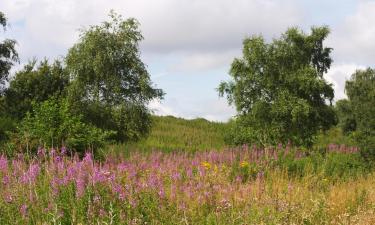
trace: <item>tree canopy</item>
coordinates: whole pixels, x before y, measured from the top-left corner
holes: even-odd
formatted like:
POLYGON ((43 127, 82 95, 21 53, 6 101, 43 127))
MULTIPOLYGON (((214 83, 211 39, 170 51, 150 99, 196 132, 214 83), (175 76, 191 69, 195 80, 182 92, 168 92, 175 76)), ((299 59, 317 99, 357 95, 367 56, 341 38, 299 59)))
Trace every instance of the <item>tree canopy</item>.
MULTIPOLYGON (((11 68, 14 63, 19 61, 18 53, 17 52, 15 48, 16 42, 15 40, 10 39, 6 39, 2 41, 4 42, 0 42, 0 94, 2 93, 4 84, 8 79, 9 73, 11 68)), ((0 26, 2 26, 4 30, 4 32, 7 26, 7 20, 5 16, 1 11, 0 13, 0 26)))
POLYGON ((16 72, 14 76, 11 80, 9 86, 4 93, 4 105, 7 109, 7 114, 19 120, 23 118, 27 112, 32 111, 32 102, 38 103, 42 102, 54 96, 55 97, 65 96, 66 92, 65 88, 69 85, 69 77, 61 62, 57 60, 51 64, 46 60, 41 61, 37 66, 36 60, 33 60, 24 66, 24 68, 16 72))
POLYGON ((351 133, 360 145, 363 154, 368 158, 375 159, 375 86, 375 70, 370 68, 363 70, 358 70, 352 75, 350 80, 346 81, 345 90, 349 100, 343 100, 337 103, 337 106, 339 118, 342 129, 348 133, 351 133), (344 102, 345 107, 342 106, 344 102))
POLYGON ((297 28, 290 28, 279 38, 267 44, 263 36, 254 36, 243 40, 243 57, 234 59, 231 66, 230 73, 232 80, 220 84, 218 91, 221 96, 226 95, 229 103, 235 105, 238 112, 235 122, 235 126, 232 130, 232 141, 237 144, 242 143, 275 144, 291 141, 297 145, 312 145, 314 134, 319 130, 326 130, 336 122, 334 110, 327 102, 331 102, 335 96, 332 86, 323 78, 323 74, 328 71, 332 62, 330 55, 332 48, 324 47, 323 42, 329 33, 328 27, 313 27, 310 34, 306 34, 297 28))
POLYGON ((158 98, 162 98, 163 94, 161 89, 154 88, 147 71, 145 64, 141 61, 138 43, 143 39, 138 27, 138 23, 134 18, 124 19, 111 11, 110 16, 111 20, 82 31, 79 42, 70 49, 66 58, 66 65, 71 77, 72 83, 69 89, 69 96, 78 111, 83 112, 86 120, 103 129, 109 129, 117 131, 118 136, 118 140, 136 139, 147 133, 150 121, 147 105, 152 99, 158 98))

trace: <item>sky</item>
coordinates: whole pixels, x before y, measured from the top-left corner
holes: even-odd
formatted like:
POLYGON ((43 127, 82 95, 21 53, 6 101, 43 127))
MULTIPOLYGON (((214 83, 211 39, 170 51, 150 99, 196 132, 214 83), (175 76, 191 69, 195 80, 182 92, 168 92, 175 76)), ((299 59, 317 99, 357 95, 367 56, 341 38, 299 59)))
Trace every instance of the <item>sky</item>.
POLYGON ((253 35, 262 35, 269 41, 280 36, 287 28, 297 26, 308 33, 311 26, 328 25, 332 31, 324 44, 334 49, 332 55, 334 62, 325 77, 335 88, 335 101, 346 97, 344 90, 345 82, 355 70, 374 66, 375 50, 375 0, 213 0, 47 0, 0 0, 0 9, 7 17, 10 25, 0 38, 12 38, 18 41, 17 49, 22 62, 13 68, 13 72, 20 68, 32 58, 42 59, 46 57, 51 60, 63 57, 71 46, 78 41, 80 30, 107 20, 111 8, 125 18, 132 17, 138 19, 144 39, 140 44, 141 58, 146 65, 154 84, 166 92, 165 98, 161 101, 150 102, 150 108, 158 115, 171 115, 190 119, 200 117, 215 121, 226 121, 236 114, 235 109, 228 105, 225 98, 219 98, 216 89, 220 82, 230 79, 228 73, 231 63, 235 57, 241 57, 242 40, 253 35))

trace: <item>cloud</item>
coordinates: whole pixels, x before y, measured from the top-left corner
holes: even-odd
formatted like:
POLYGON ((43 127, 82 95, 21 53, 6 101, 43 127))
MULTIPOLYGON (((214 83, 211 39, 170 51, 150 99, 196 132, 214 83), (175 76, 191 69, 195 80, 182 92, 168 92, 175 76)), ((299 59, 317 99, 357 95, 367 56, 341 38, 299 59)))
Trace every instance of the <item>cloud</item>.
POLYGON ((224 122, 228 120, 235 115, 235 110, 227 104, 226 100, 222 98, 218 99, 189 100, 182 101, 179 99, 171 98, 161 101, 152 101, 148 106, 153 110, 155 115, 171 115, 177 117, 181 117, 189 119, 200 118, 204 118, 211 121, 220 121, 224 122))
POLYGON ((114 9, 125 16, 135 17, 140 21, 145 40, 141 45, 144 52, 154 53, 204 51, 230 50, 241 46, 241 40, 247 35, 259 33, 269 36, 282 31, 287 27, 297 23, 300 17, 298 8, 293 0, 280 1, 262 0, 236 0, 232 1, 220 0, 208 0, 204 1, 196 0, 163 0, 159 1, 137 0, 115 0, 111 1, 97 0, 16 0, 12 1, 2 1, 0 5, 2 9, 13 22, 24 21, 23 33, 21 35, 22 45, 27 45, 26 49, 34 47, 34 53, 43 47, 51 50, 51 54, 55 54, 54 49, 67 49, 78 39, 78 29, 87 25, 97 24, 105 19, 110 9, 114 9))
POLYGON ((374 66, 375 50, 375 12, 375 1, 360 1, 354 13, 347 16, 342 23, 332 29, 332 34, 328 41, 329 45, 334 47, 334 55, 335 61, 342 63, 352 63, 363 64, 371 66, 374 66))
POLYGON ((170 107, 162 103, 162 102, 158 100, 154 100, 150 102, 148 106, 151 111, 152 111, 154 115, 171 115, 177 117, 181 116, 177 113, 170 107))
POLYGON ((345 84, 346 80, 349 80, 351 75, 357 70, 361 69, 365 69, 365 66, 354 64, 339 64, 337 65, 333 65, 326 75, 324 75, 325 79, 329 82, 333 84, 333 86, 335 93, 335 101, 339 100, 347 97, 344 91, 345 87, 345 84))
POLYGON ((211 70, 215 70, 229 67, 235 56, 240 56, 240 49, 236 50, 219 52, 199 52, 188 54, 182 56, 180 61, 172 65, 167 69, 171 72, 203 72, 211 70))

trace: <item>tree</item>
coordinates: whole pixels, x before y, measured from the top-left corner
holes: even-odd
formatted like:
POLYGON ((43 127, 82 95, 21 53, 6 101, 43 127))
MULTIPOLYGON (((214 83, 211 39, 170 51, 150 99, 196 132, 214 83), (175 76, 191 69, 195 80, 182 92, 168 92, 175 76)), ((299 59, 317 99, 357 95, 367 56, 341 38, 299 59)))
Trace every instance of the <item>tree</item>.
POLYGON ((10 82, 9 87, 5 90, 4 95, 3 104, 6 109, 6 113, 10 116, 20 121, 26 114, 28 112, 32 110, 32 103, 40 103, 52 97, 62 97, 66 95, 66 88, 69 83, 69 77, 61 62, 57 60, 51 64, 46 60, 41 61, 38 65, 35 59, 26 64, 22 70, 18 71, 10 82))
POLYGON ((229 103, 235 105, 238 113, 232 129, 232 141, 236 144, 244 143, 273 144, 291 141, 295 144, 308 146, 312 144, 314 136, 319 130, 326 130, 336 122, 334 110, 327 102, 332 102, 334 95, 333 87, 323 78, 323 74, 328 71, 332 62, 330 55, 332 49, 324 46, 323 42, 330 30, 326 27, 313 27, 309 36, 296 28, 288 29, 279 39, 275 39, 270 43, 266 43, 262 36, 254 36, 243 40, 243 57, 234 59, 230 71, 231 81, 221 83, 218 89, 220 96, 226 95, 229 103))
POLYGON ((162 90, 153 88, 149 75, 143 62, 141 61, 138 44, 143 38, 138 28, 138 22, 131 18, 125 20, 120 16, 112 12, 110 14, 111 21, 104 22, 100 25, 92 26, 89 29, 82 31, 79 42, 70 49, 66 58, 66 64, 71 76, 72 84, 70 88, 69 97, 76 110, 84 113, 85 120, 103 129, 115 129, 118 134, 117 140, 137 139, 147 132, 151 120, 146 106, 153 98, 162 98, 163 94, 162 90))
POLYGON ((12 142, 22 150, 35 150, 40 146, 51 147, 63 145, 73 150, 80 152, 90 149, 97 148, 103 145, 104 143, 115 132, 108 131, 104 131, 90 124, 82 123, 82 114, 72 114, 67 100, 63 98, 58 99, 53 97, 41 103, 34 103, 32 111, 27 113, 18 127, 18 132, 13 135, 12 142))
POLYGON ((357 126, 352 107, 351 102, 347 99, 342 99, 338 101, 337 100, 335 107, 339 122, 339 126, 342 130, 345 135, 347 135, 356 130, 357 126))
POLYGON ((356 125, 354 134, 361 148, 361 151, 366 158, 371 159, 375 159, 375 70, 370 68, 364 70, 360 70, 356 71, 346 83, 345 88, 346 93, 348 97, 348 102, 351 109, 350 115, 354 120, 356 125))
MULTIPOLYGON (((16 41, 11 39, 6 39, 2 42, 0 42, 0 94, 2 94, 4 84, 8 81, 9 73, 11 68, 14 63, 19 61, 18 55, 16 49, 15 50, 16 41)), ((2 26, 4 30, 5 31, 7 24, 7 20, 5 16, 1 11, 0 14, 0 26, 2 26)))

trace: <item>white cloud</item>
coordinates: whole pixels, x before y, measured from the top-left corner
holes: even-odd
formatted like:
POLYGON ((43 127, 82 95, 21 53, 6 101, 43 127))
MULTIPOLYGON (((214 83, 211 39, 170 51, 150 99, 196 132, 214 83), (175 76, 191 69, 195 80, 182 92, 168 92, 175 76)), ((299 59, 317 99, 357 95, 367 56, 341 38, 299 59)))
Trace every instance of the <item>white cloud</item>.
POLYGON ((211 70, 220 69, 224 67, 229 67, 235 56, 240 56, 240 52, 239 49, 237 50, 218 52, 199 52, 195 53, 187 54, 182 57, 181 61, 177 63, 172 65, 168 70, 172 72, 202 72, 211 70))
POLYGON ((153 110, 155 115, 170 115, 189 119, 200 118, 204 118, 211 121, 227 121, 235 115, 235 110, 227 104, 226 100, 222 98, 218 99, 198 100, 187 101, 182 104, 178 104, 179 100, 172 98, 161 101, 152 101, 148 106, 153 110))
POLYGON ((339 100, 347 97, 344 91, 345 87, 345 83, 356 70, 362 69, 366 68, 364 66, 355 64, 339 64, 337 65, 333 65, 329 71, 324 76, 328 82, 332 83, 334 88, 335 94, 335 101, 339 100))
POLYGON ((279 1, 263 0, 236 0, 232 1, 220 0, 181 0, 177 1, 171 0, 150 1, 146 0, 114 0, 110 1, 100 0, 13 0, 0 2, 0 7, 13 22, 24 21, 23 31, 19 35, 25 49, 30 49, 29 54, 34 50, 35 53, 43 47, 51 50, 51 54, 55 54, 54 49, 66 49, 71 46, 78 37, 78 28, 92 24, 97 24, 105 19, 110 9, 114 9, 122 15, 135 17, 140 21, 145 40, 142 44, 143 51, 148 53, 158 52, 163 53, 168 52, 213 51, 227 51, 241 46, 241 40, 247 35, 262 33, 267 36, 271 36, 282 31, 287 27, 297 23, 300 16, 294 0, 279 1))
POLYGON ((371 66, 374 66, 375 50, 375 12, 375 1, 360 1, 354 13, 347 16, 345 20, 340 24, 332 29, 332 34, 328 41, 329 45, 334 47, 334 52, 335 60, 341 63, 350 63, 363 64, 371 66))
POLYGON ((171 115, 177 117, 181 116, 177 113, 171 108, 162 103, 162 102, 158 100, 154 100, 149 103, 148 107, 152 110, 153 114, 158 115, 171 115))

